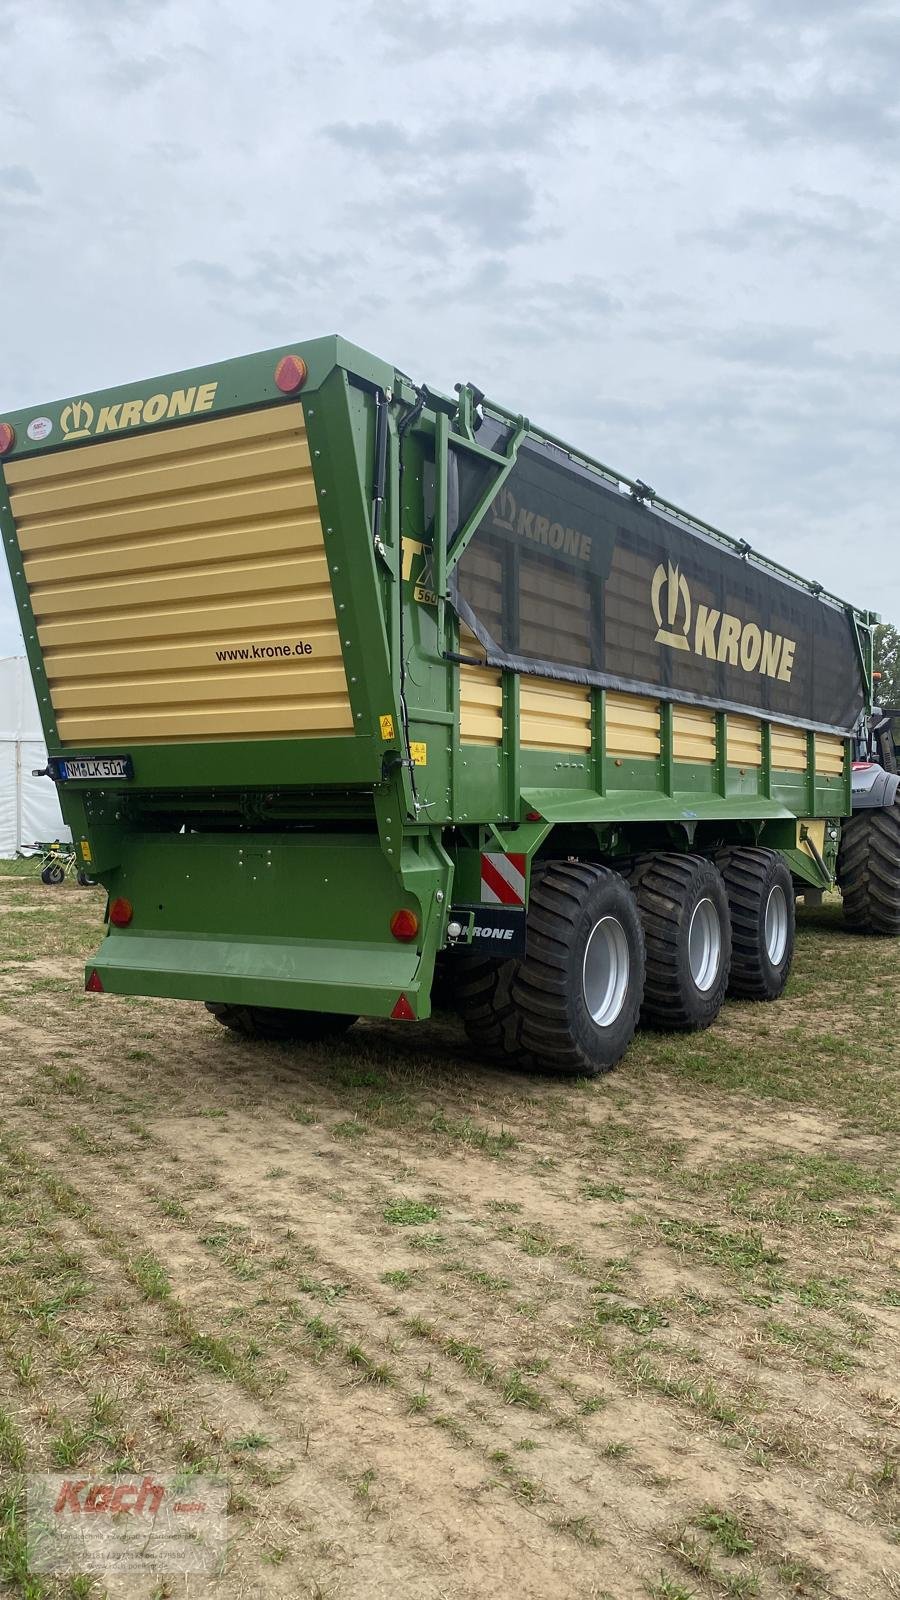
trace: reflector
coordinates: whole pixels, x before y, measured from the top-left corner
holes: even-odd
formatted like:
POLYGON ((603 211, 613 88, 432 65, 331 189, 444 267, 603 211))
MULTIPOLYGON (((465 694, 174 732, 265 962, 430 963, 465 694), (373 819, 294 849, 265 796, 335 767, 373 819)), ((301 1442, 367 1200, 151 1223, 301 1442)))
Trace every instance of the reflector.
POLYGON ((392 916, 390 922, 390 931, 397 940, 403 942, 412 942, 417 936, 419 929, 419 920, 415 913, 409 908, 400 908, 392 916))
POLYGON ((96 969, 93 969, 85 984, 86 991, 97 993, 104 992, 102 982, 96 969))
POLYGON ((396 1003, 391 1013, 391 1018, 399 1020, 414 1020, 414 1013, 408 1000, 404 994, 401 994, 396 1003))
POLYGON ((282 392, 291 393, 299 389, 305 383, 308 373, 307 363, 301 358, 291 353, 281 358, 276 367, 274 377, 276 385, 282 392))

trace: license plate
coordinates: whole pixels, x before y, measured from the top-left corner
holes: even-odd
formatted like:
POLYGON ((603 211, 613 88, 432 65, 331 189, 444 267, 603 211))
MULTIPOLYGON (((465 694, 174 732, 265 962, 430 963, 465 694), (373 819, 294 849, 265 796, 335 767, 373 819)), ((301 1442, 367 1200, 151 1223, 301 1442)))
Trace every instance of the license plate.
POLYGON ((129 756, 116 757, 66 758, 55 761, 55 774, 60 781, 111 779, 124 780, 132 779, 133 773, 132 761, 129 756))

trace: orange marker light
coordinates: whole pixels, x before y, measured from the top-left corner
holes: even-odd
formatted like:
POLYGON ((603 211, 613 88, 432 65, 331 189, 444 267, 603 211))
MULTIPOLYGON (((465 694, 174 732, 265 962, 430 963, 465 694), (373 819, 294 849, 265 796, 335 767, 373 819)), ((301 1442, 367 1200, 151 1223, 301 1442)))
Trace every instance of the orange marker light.
POLYGON ((5 422, 0 422, 0 455, 7 453, 14 445, 16 441, 15 431, 11 423, 5 422))
POLYGON ((417 936, 419 929, 419 919, 411 909, 404 908, 396 911, 390 919, 390 930, 395 939, 401 942, 412 942, 417 936))
POLYGON ((306 362, 301 358, 293 354, 287 354, 280 359, 275 369, 274 380, 277 387, 284 393, 293 393, 302 387, 308 377, 308 370, 306 362))

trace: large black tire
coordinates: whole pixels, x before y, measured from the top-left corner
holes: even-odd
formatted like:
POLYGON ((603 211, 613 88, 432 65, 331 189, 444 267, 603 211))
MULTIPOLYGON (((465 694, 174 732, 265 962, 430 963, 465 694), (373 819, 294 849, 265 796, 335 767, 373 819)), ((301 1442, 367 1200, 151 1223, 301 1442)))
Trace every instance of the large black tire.
POLYGON ((837 865, 837 880, 842 893, 844 916, 850 927, 862 932, 880 935, 900 935, 900 805, 896 802, 889 808, 857 812, 843 823, 837 865))
POLYGON ((763 1001, 774 1001, 783 993, 792 965, 795 934, 795 901, 792 877, 784 860, 777 852, 756 847, 734 847, 719 852, 715 859, 726 886, 732 924, 732 954, 728 993, 734 997, 763 1001))
POLYGON ((519 1051, 517 1011, 512 998, 512 982, 520 963, 515 960, 498 961, 480 956, 460 954, 456 957, 453 984, 453 1002, 463 1021, 467 1036, 477 1047, 494 1056, 514 1055, 519 1051))
POLYGON ((528 914, 526 954, 523 961, 473 962, 457 987, 458 1003, 470 1038, 511 1065, 570 1075, 595 1076, 611 1070, 625 1054, 638 1022, 644 979, 644 940, 632 891, 617 873, 588 863, 548 863, 532 882, 528 914))
POLYGON ((235 1005, 217 1002, 206 1002, 206 1008, 221 1025, 247 1038, 270 1040, 302 1040, 311 1042, 341 1035, 353 1025, 358 1017, 352 1015, 235 1005))
POLYGON ((652 1028, 691 1031, 704 1029, 714 1021, 724 1001, 728 980, 731 950, 730 916, 725 886, 715 864, 700 856, 674 853, 661 853, 639 859, 630 877, 645 933, 647 970, 641 1021, 652 1028))

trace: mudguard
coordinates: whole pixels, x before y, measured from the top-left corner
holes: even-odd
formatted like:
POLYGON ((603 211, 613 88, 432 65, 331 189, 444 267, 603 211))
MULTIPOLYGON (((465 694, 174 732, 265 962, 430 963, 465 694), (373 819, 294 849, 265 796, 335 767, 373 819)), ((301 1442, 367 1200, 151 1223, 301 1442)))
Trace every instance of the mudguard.
POLYGON ((853 764, 851 784, 852 806, 854 812, 864 809, 887 809, 894 804, 900 784, 900 774, 890 773, 878 764, 865 762, 853 764))

